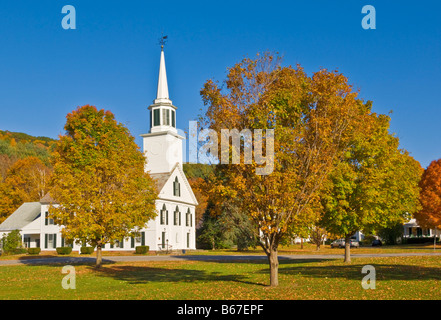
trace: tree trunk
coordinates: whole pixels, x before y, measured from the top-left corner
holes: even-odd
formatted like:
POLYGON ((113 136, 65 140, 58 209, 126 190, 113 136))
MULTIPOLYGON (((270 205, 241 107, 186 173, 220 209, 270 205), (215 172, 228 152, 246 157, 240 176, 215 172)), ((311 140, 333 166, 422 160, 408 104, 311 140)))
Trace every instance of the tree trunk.
POLYGON ((101 244, 99 244, 97 245, 96 258, 96 268, 100 268, 102 264, 102 249, 101 244))
POLYGON ((279 265, 278 258, 278 254, 276 249, 270 249, 268 254, 267 254, 269 262, 270 268, 270 286, 273 287, 277 287, 278 285, 278 269, 279 265))
POLYGON ((317 243, 316 246, 316 251, 320 251, 320 247, 321 243, 317 243))
POLYGON ((351 263, 350 248, 350 243, 351 235, 346 235, 345 238, 345 255, 344 262, 347 263, 351 263))
POLYGON ((303 249, 303 238, 301 238, 301 249, 303 249))

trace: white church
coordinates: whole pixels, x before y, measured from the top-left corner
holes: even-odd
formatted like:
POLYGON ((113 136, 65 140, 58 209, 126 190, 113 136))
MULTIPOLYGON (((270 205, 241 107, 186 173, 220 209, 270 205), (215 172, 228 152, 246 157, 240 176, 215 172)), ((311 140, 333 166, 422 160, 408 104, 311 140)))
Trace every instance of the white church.
MULTIPOLYGON (((143 139, 143 147, 147 160, 145 169, 155 181, 159 193, 156 201, 157 217, 140 230, 139 236, 125 239, 112 245, 107 244, 102 250, 111 251, 134 251, 136 246, 144 245, 149 246, 150 251, 160 251, 191 250, 196 248, 195 215, 195 207, 199 204, 183 171, 183 154, 182 143, 185 137, 178 134, 176 127, 176 109, 169 97, 163 46, 161 46, 161 52, 158 85, 156 98, 148 108, 150 112, 150 132, 142 135, 143 139)), ((47 217, 49 207, 54 201, 48 193, 40 202, 25 203, 20 207, 0 225, 0 238, 13 230, 20 230, 24 246, 28 248, 40 247, 42 251, 56 250, 56 248, 66 246, 61 233, 63 226, 55 225, 53 220, 47 217)), ((73 243, 73 250, 80 250, 81 244, 73 243)))

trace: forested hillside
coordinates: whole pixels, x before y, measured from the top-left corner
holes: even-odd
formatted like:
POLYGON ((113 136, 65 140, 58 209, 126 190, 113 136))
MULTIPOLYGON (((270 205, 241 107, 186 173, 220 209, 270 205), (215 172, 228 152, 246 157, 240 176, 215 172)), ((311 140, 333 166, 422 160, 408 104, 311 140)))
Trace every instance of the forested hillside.
POLYGON ((35 137, 24 133, 4 131, 0 130, 0 224, 24 202, 39 201, 42 196, 47 192, 49 179, 52 171, 50 164, 50 151, 55 140, 47 137, 35 137))

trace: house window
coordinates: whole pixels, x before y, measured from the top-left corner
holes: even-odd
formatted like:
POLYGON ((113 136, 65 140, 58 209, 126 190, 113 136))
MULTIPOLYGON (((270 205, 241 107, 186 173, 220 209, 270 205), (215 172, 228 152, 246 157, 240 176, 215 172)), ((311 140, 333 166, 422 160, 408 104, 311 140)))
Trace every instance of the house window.
POLYGON ((174 196, 178 196, 182 195, 180 193, 180 184, 177 177, 176 177, 174 182, 173 183, 173 192, 174 196))
POLYGON ((29 237, 24 237, 24 242, 23 240, 25 247, 26 248, 30 248, 31 238, 29 237))
POLYGON ((45 248, 56 248, 56 234, 45 234, 45 248))
POLYGON ((53 219, 48 217, 49 215, 49 214, 46 210, 45 215, 45 225, 54 225, 54 221, 53 219))

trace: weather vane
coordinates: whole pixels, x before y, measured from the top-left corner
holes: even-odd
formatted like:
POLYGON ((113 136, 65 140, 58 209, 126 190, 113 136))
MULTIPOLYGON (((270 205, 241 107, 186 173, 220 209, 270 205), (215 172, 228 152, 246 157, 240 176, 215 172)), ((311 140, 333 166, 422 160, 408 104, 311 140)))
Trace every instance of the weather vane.
POLYGON ((164 46, 168 37, 169 36, 164 36, 163 33, 159 41, 160 46, 161 44, 161 48, 162 50, 164 46))

